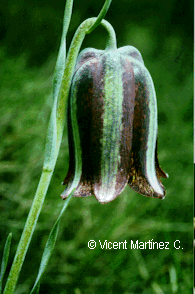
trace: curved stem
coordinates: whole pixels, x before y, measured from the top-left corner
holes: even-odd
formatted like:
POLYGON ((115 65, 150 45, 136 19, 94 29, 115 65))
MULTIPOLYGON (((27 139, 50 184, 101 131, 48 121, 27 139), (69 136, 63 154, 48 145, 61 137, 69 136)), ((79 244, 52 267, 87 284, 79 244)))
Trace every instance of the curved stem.
POLYGON ((110 23, 104 20, 102 20, 101 25, 107 30, 108 34, 107 42, 105 50, 116 50, 117 48, 117 44, 116 35, 114 30, 110 23))
POLYGON ((100 23, 105 16, 109 8, 112 1, 113 0, 106 0, 103 7, 102 8, 95 22, 88 31, 87 34, 91 33, 100 23))

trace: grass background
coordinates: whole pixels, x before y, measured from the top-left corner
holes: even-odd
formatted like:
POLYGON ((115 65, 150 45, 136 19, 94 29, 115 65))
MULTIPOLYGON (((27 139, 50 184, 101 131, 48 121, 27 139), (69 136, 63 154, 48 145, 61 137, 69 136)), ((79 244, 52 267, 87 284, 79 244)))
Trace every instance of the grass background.
MULTIPOLYGON (((169 175, 169 179, 163 180, 167 193, 166 200, 151 199, 141 196, 127 187, 124 192, 111 203, 102 205, 93 197, 73 199, 62 219, 56 246, 42 280, 40 293, 80 294, 97 293, 149 294, 158 293, 192 293, 193 260, 192 256, 193 244, 193 134, 192 114, 193 102, 192 94, 193 76, 192 58, 193 50, 193 2, 189 0, 171 0, 167 1, 147 0, 132 1, 122 0, 113 0, 106 18, 114 27, 117 35, 118 47, 133 45, 141 52, 146 65, 153 78, 157 95, 159 118, 159 160, 162 167, 169 175), (169 249, 135 250, 130 247, 131 241, 147 242, 152 239, 157 242, 169 242, 169 249), (127 242, 127 249, 108 250, 100 248, 98 241, 127 242), (87 247, 88 240, 96 240, 97 246, 93 251, 87 247), (174 240, 179 240, 181 249, 174 248, 174 240)), ((55 1, 14 0, 0 2, 1 19, 0 28, 1 38, 0 57, 1 61, 0 74, 1 78, 0 91, 0 211, 1 218, 0 235, 0 247, 1 253, 9 231, 13 233, 9 263, 10 268, 33 198, 41 174, 47 126, 52 104, 52 78, 61 36, 64 7, 65 2, 61 0, 55 1)), ((51 229, 61 209, 63 203, 59 195, 64 190, 61 185, 68 168, 68 142, 65 130, 59 157, 39 220, 19 278, 16 294, 29 293, 35 280, 44 247, 51 229)), ((68 46, 78 25, 85 19, 98 14, 105 1, 84 0, 75 0, 72 18, 67 40, 68 46)), ((85 38, 82 48, 91 47, 103 49, 105 45, 106 35, 102 28, 98 28, 85 38)))

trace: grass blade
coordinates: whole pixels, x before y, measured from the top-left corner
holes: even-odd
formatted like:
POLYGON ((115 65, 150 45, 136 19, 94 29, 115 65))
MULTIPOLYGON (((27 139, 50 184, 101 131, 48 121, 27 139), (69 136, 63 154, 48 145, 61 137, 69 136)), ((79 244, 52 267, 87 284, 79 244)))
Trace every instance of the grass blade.
POLYGON ((3 279, 6 269, 9 256, 10 248, 11 243, 12 233, 10 233, 7 238, 4 248, 4 250, 2 260, 1 266, 0 279, 0 294, 2 290, 2 283, 3 279))

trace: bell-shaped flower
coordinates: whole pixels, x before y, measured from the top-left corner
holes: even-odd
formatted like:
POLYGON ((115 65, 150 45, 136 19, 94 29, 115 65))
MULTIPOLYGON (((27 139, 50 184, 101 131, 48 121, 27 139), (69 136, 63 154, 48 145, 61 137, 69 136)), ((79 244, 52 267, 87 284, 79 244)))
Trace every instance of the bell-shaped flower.
MULTIPOLYGON (((165 196, 165 190, 160 179, 162 177, 166 178, 169 176, 160 168, 157 155, 157 106, 155 90, 151 76, 145 66, 140 52, 135 48, 131 46, 126 46, 116 50, 108 49, 103 51, 90 48, 84 50, 79 54, 76 65, 69 97, 76 106, 75 117, 78 124, 80 143, 82 158, 82 174, 78 185, 73 196, 86 196, 95 195, 98 201, 102 203, 110 202, 118 196, 124 189, 127 184, 134 190, 139 193, 146 196, 155 197, 163 199, 165 196)), ((68 172, 63 184, 67 186, 61 196, 65 199, 68 195, 68 188, 73 180, 75 171, 75 152, 73 136, 73 130, 71 118, 71 107, 69 102, 68 111, 69 166, 68 172)))

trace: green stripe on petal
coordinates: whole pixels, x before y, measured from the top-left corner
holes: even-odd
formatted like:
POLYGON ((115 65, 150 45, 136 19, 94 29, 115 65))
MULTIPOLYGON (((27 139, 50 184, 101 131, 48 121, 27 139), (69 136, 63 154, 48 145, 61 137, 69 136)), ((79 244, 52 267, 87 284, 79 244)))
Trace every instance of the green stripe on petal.
POLYGON ((103 133, 101 141, 102 146, 101 167, 101 186, 96 194, 96 188, 94 189, 96 196, 100 202, 107 202, 112 200, 116 197, 115 193, 116 189, 116 184, 118 169, 120 162, 120 143, 122 127, 122 116, 123 108, 122 110, 123 96, 123 87, 122 76, 119 58, 121 56, 113 51, 110 51, 105 54, 105 71, 104 84, 105 82, 104 90, 105 98, 104 96, 103 117, 103 133))
POLYGON ((149 94, 149 105, 148 103, 150 116, 149 117, 149 128, 147 146, 146 156, 146 160, 145 164, 146 164, 147 177, 150 184, 153 188, 155 192, 159 194, 164 195, 164 192, 158 181, 156 173, 155 164, 155 152, 157 136, 157 131, 158 127, 157 122, 157 106, 156 95, 152 79, 147 69, 145 67, 145 77, 146 77, 149 94))

